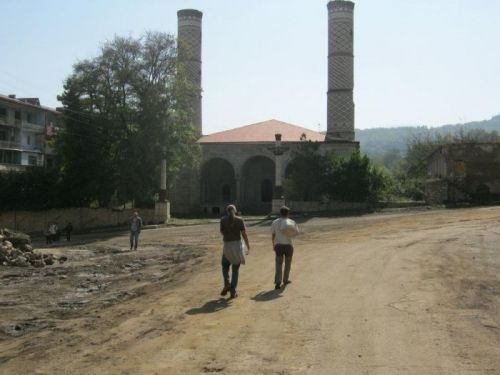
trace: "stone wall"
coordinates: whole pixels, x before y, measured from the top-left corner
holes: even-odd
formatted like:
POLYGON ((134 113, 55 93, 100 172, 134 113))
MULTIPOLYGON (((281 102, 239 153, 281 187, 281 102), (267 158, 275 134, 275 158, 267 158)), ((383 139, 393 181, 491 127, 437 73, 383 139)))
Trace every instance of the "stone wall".
MULTIPOLYGON (((88 208, 67 208, 65 209, 56 209, 44 211, 6 211, 0 212, 0 227, 14 229, 29 233, 43 233, 50 223, 56 223, 60 229, 64 228, 69 221, 77 232, 101 227, 126 226, 130 217, 132 216, 133 210, 116 210, 101 208, 96 209, 88 208)), ((168 215, 167 211, 162 215, 155 213, 155 209, 137 209, 145 224, 161 223, 165 222, 168 215)))

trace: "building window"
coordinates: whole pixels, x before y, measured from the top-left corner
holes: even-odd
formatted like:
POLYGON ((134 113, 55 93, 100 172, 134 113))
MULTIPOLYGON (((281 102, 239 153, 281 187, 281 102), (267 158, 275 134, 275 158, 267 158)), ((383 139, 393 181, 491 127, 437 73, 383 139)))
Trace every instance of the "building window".
POLYGON ((30 155, 29 157, 28 155, 28 165, 35 166, 37 165, 37 157, 35 156, 30 155))
POLYGON ((19 111, 15 111, 15 120, 21 120, 21 112, 19 111))
POLYGON ((33 115, 31 113, 27 113, 27 122, 29 123, 33 123, 33 115))
POLYGON ((0 117, 6 117, 7 115, 7 109, 5 108, 0 107, 0 117))
POLYGON ((4 150, 0 150, 0 163, 9 164, 15 164, 20 165, 21 163, 21 153, 17 151, 4 150))
POLYGON ((0 130, 0 141, 7 141, 8 137, 7 139, 7 131, 3 130, 0 130))
POLYGON ((29 134, 27 137, 27 144, 30 145, 31 145, 31 137, 29 134))

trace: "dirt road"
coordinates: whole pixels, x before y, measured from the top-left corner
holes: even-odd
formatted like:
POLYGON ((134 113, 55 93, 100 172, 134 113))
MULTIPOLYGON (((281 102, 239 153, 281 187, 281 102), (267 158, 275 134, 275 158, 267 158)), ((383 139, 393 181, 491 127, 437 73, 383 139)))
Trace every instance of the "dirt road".
POLYGON ((65 264, 43 270, 0 268, 0 374, 272 374, 281 375, 312 374, 500 374, 500 207, 488 208, 374 214, 353 218, 313 218, 300 223, 303 233, 297 240, 291 276, 293 283, 282 291, 273 291, 273 257, 269 235, 269 223, 252 224, 249 229, 252 248, 247 264, 241 268, 239 297, 232 301, 218 298, 221 287, 219 238, 216 225, 149 230, 142 233, 142 249, 136 253, 127 252, 127 239, 125 234, 103 239, 87 238, 88 243, 50 250, 66 254, 70 258, 65 264))

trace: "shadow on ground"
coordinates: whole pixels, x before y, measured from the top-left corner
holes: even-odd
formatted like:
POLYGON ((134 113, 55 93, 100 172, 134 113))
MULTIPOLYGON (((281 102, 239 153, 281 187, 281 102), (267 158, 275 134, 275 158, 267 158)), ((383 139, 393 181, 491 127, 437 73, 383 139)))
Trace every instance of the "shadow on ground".
POLYGON ((230 306, 230 304, 227 299, 221 298, 217 300, 213 300, 206 302, 203 306, 196 308, 192 308, 186 311, 186 314, 191 315, 203 314, 210 313, 214 313, 224 309, 230 306))
POLYGON ((266 291, 264 292, 260 292, 253 297, 251 299, 257 302, 262 302, 271 301, 282 297, 282 292, 283 294, 284 289, 276 289, 278 290, 273 289, 273 290, 266 291))

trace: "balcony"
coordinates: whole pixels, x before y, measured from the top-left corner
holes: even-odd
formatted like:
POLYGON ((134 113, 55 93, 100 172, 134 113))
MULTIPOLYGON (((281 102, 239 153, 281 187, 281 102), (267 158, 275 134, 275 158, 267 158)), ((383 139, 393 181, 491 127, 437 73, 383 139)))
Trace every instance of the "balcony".
POLYGON ((7 117, 9 116, 0 116, 0 124, 1 126, 16 127, 20 127, 21 125, 21 120, 12 120, 14 119, 7 117))
POLYGON ((22 126, 23 130, 25 130, 43 133, 45 132, 45 126, 27 122, 28 121, 23 121, 22 126))
POLYGON ((21 172, 22 172, 27 170, 27 166, 18 164, 0 163, 0 172, 14 171, 21 172))
POLYGON ((8 141, 0 140, 0 149, 9 149, 20 150, 21 148, 21 143, 16 141, 8 141))
POLYGON ((4 140, 0 141, 0 149, 6 149, 22 151, 41 152, 39 153, 43 152, 43 145, 37 144, 32 145, 22 144, 21 142, 15 141, 2 141, 4 140))
POLYGON ((34 144, 30 145, 26 144, 21 144, 21 147, 23 151, 38 152, 42 153, 44 149, 44 146, 40 144, 34 144))

